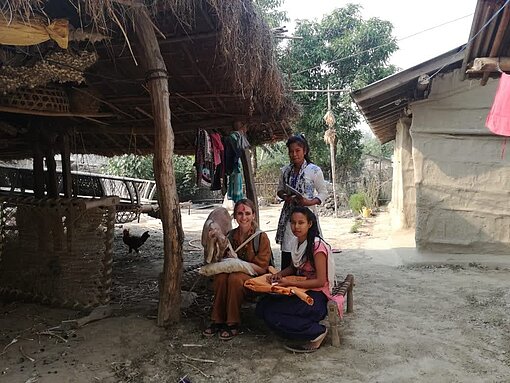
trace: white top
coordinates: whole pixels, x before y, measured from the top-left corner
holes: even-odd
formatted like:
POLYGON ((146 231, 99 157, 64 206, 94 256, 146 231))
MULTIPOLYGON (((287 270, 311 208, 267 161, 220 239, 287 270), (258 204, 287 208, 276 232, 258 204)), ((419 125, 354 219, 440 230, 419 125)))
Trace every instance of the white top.
MULTIPOLYGON (((323 203, 328 195, 327 187, 324 178, 323 173, 319 166, 312 163, 309 163, 304 170, 303 175, 305 185, 304 186, 304 195, 307 199, 318 198, 323 203)), ((295 238, 291 230, 290 221, 289 221, 286 226, 283 240, 281 244, 281 251, 290 252, 292 239, 295 238)), ((279 180, 278 191, 283 190, 285 191, 286 180, 284 180, 284 174, 288 173, 288 167, 293 167, 293 163, 282 167, 279 180)), ((316 205, 307 207, 316 215, 318 224, 317 208, 316 205)), ((319 226, 319 232, 320 230, 320 224, 319 226)))

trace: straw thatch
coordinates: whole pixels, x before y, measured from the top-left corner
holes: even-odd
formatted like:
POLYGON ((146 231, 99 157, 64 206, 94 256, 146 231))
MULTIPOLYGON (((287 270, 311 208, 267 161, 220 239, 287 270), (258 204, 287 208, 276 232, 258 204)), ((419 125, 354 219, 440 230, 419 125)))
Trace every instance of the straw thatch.
MULTIPOLYGON (((160 39, 160 47, 168 69, 172 123, 176 136, 175 149, 177 153, 193 153, 196 129, 203 128, 229 133, 235 120, 244 120, 249 127, 249 137, 254 144, 283 138, 290 132, 289 122, 297 113, 296 107, 286 93, 284 82, 275 62, 271 32, 248 0, 159 0, 147 1, 160 39)), ((0 100, 0 147, 8 148, 0 157, 4 159, 30 157, 32 152, 31 142, 43 128, 46 136, 49 130, 70 132, 73 137, 71 151, 111 155, 130 153, 142 154, 152 152, 154 147, 150 102, 150 97, 145 87, 145 79, 149 69, 136 64, 140 60, 133 14, 141 4, 134 0, 46 0, 0 0, 0 13, 8 20, 16 18, 29 22, 35 15, 44 16, 49 20, 65 18, 84 35, 108 36, 108 38, 70 41, 69 54, 78 56, 83 51, 96 52, 99 58, 96 64, 85 70, 86 85, 66 82, 63 88, 69 99, 69 115, 52 115, 51 109, 43 111, 27 111, 36 101, 19 101, 16 113, 7 112, 0 100)), ((25 68, 33 66, 59 49, 53 41, 35 46, 25 47, 0 46, 0 60, 4 69, 25 68)), ((68 65, 53 61, 52 65, 73 69, 68 65)), ((47 84, 51 88, 59 81, 47 84)), ((8 96, 17 97, 12 91, 8 96)))

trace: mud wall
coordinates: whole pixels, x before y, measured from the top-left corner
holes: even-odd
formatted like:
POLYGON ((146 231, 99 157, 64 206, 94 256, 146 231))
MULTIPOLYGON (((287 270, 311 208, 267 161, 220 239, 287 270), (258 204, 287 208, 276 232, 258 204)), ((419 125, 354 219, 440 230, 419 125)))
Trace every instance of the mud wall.
POLYGON ((414 167, 412 155, 412 142, 409 130, 411 123, 410 118, 402 118, 397 122, 396 129, 395 150, 394 148, 393 163, 392 196, 390 212, 391 216, 392 229, 404 229, 414 227, 415 223, 416 199, 414 180, 414 167))
POLYGON ((504 139, 491 134, 484 126, 485 120, 491 106, 497 87, 498 79, 490 80, 486 86, 481 86, 478 80, 460 81, 458 71, 434 78, 429 98, 412 105, 413 119, 411 129, 413 146, 414 173, 416 189, 416 242, 419 249, 453 253, 510 254, 510 153, 502 155, 504 139))

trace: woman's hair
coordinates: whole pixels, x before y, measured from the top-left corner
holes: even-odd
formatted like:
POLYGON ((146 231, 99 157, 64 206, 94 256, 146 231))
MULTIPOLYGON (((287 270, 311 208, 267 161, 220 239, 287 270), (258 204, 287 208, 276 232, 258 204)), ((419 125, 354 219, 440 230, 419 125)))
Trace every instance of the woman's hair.
POLYGON ((234 217, 235 219, 236 212, 240 205, 244 205, 250 208, 252 211, 254 218, 253 223, 254 221, 255 226, 257 226, 256 217, 256 208, 254 203, 249 199, 242 199, 238 201, 237 201, 234 206, 234 217))
POLYGON ((314 258, 313 254, 315 249, 315 238, 318 237, 322 239, 320 236, 317 219, 314 213, 306 207, 298 206, 292 210, 291 216, 296 213, 300 213, 306 216, 308 222, 311 222, 312 224, 307 233, 307 246, 304 253, 306 257, 309 261, 313 267, 315 267, 314 258))
POLYGON ((299 135, 294 135, 288 138, 287 142, 286 143, 287 148, 289 148, 291 144, 297 143, 300 147, 302 147, 305 153, 304 157, 307 162, 308 163, 312 163, 309 156, 310 156, 310 150, 309 145, 303 134, 297 134, 299 135))

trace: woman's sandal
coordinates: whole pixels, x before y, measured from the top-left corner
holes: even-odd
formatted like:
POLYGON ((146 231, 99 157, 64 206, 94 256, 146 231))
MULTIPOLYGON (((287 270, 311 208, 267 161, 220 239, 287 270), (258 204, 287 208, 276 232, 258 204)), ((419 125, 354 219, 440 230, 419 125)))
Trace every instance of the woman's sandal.
POLYGON ((219 334, 219 339, 225 341, 233 339, 235 336, 239 335, 239 325, 235 324, 237 325, 228 325, 221 330, 219 334))
POLYGON ((211 323, 202 333, 203 336, 207 337, 211 337, 215 335, 225 328, 225 324, 221 323, 211 323))
POLYGON ((285 345, 284 348, 295 353, 309 353, 317 351, 320 347, 327 334, 328 330, 326 329, 324 332, 314 339, 308 342, 308 343, 296 345, 285 345))

